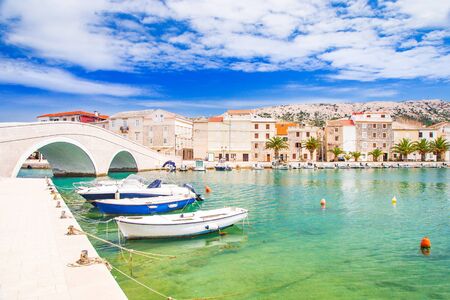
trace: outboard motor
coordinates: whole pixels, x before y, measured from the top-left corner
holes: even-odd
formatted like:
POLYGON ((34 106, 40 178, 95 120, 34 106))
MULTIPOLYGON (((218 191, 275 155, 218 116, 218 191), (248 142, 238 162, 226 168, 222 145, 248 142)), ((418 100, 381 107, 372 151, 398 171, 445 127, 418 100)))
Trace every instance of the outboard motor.
POLYGON ((204 201, 203 196, 202 198, 201 194, 198 194, 195 190, 193 186, 189 184, 185 184, 182 186, 187 188, 196 195, 196 200, 199 201, 204 201))

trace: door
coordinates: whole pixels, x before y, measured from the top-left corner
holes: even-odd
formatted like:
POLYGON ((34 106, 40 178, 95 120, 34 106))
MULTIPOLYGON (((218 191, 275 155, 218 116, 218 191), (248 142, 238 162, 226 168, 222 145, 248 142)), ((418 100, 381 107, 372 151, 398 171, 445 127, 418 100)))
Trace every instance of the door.
POLYGON ((229 153, 225 154, 225 157, 226 161, 229 161, 229 154, 227 154, 229 153))
POLYGON ((383 153, 383 161, 387 161, 388 159, 388 153, 383 153))
POLYGON ((244 153, 243 156, 243 161, 249 161, 249 154, 244 153))
POLYGON ((271 161, 271 157, 270 154, 267 154, 266 157, 266 161, 269 162, 271 161))

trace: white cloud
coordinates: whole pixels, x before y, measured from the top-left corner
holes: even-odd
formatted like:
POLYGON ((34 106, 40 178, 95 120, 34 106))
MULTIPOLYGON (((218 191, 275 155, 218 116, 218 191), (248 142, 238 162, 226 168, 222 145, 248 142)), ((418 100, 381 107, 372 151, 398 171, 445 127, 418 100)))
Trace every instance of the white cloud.
POLYGON ((138 68, 163 69, 190 69, 221 68, 252 72, 264 72, 282 70, 303 70, 326 69, 334 73, 333 78, 368 81, 385 78, 450 78, 449 71, 442 67, 449 59, 448 48, 443 39, 448 36, 450 2, 440 0, 418 1, 412 0, 378 1, 378 7, 373 7, 365 0, 253 0, 239 1, 217 0, 122 0, 95 0, 87 2, 75 0, 25 0, 19 1, 7 0, 3 3, 0 18, 7 25, 6 42, 33 50, 34 55, 48 59, 82 66, 87 69, 109 69, 130 70, 138 68), (126 20, 116 14, 129 15, 126 20))
POLYGON ((39 65, 6 59, 0 59, 0 83, 22 85, 60 92, 76 94, 99 95, 105 95, 123 97, 136 95, 140 95, 144 92, 139 89, 123 85, 114 84, 91 81, 76 77, 69 73, 56 68, 43 67, 39 65))

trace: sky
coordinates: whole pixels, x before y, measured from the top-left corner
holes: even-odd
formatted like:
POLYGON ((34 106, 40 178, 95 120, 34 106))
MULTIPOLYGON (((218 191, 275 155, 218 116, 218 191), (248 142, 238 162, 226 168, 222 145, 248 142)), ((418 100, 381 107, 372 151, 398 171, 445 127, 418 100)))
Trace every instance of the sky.
POLYGON ((19 0, 1 0, 0 5, 0 121, 34 121, 37 115, 59 111, 82 110, 112 114, 119 111, 160 108, 190 116, 203 116, 223 113, 227 109, 238 109, 297 103, 329 103, 375 101, 400 101, 416 99, 447 99, 450 92, 450 0, 399 0, 395 1, 331 0, 163 0, 19 0))

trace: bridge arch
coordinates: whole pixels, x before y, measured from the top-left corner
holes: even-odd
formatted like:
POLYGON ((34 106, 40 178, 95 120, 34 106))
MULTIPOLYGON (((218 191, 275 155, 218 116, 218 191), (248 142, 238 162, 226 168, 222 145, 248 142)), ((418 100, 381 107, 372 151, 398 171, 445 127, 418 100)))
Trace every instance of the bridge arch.
POLYGON ((12 176, 17 177, 21 167, 29 156, 36 151, 42 153, 52 168, 53 174, 57 176, 95 176, 98 169, 91 153, 82 144, 75 140, 64 137, 58 137, 37 142, 30 147, 21 155, 14 168, 12 176))
POLYGON ((121 150, 117 151, 112 157, 109 164, 109 168, 108 172, 137 172, 138 170, 138 166, 135 158, 132 154, 132 153, 127 150, 121 150))

